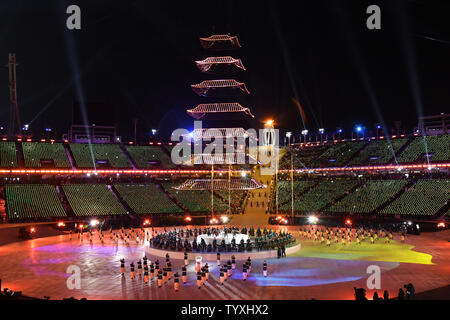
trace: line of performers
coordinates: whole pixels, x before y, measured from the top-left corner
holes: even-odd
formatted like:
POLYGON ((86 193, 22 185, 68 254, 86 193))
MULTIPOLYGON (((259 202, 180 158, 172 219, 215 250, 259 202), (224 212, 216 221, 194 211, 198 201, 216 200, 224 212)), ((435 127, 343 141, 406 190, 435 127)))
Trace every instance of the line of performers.
MULTIPOLYGON (((123 226, 120 230, 114 231, 111 229, 107 231, 99 230, 97 234, 98 238, 102 244, 104 244, 106 235, 105 233, 109 233, 109 238, 115 245, 119 245, 121 243, 124 245, 128 245, 132 243, 140 244, 144 244, 145 241, 150 242, 152 237, 153 231, 146 231, 142 228, 138 229, 124 229, 123 226)), ((81 229, 77 234, 78 239, 83 243, 86 234, 87 239, 89 240, 90 244, 92 244, 95 236, 91 230, 84 232, 81 229)), ((70 230, 69 239, 72 240, 72 232, 70 230)))

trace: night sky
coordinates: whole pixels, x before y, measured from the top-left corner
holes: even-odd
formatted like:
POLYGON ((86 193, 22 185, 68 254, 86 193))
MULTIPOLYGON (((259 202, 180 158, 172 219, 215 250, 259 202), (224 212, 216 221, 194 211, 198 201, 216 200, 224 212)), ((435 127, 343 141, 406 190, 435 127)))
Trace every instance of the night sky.
MULTIPOLYGON (((74 100, 111 105, 111 110, 105 116, 106 121, 116 125, 122 137, 132 137, 133 119, 138 119, 138 131, 143 138, 154 128, 167 138, 175 127, 192 128, 194 122, 184 111, 208 100, 194 95, 189 85, 215 76, 200 74, 193 62, 218 53, 205 51, 200 45, 198 37, 226 33, 237 35, 243 47, 232 54, 242 59, 247 72, 233 76, 238 80, 245 82, 252 95, 237 100, 256 115, 255 126, 265 119, 274 118, 278 126, 299 133, 303 128, 300 113, 291 98, 297 98, 306 113, 306 126, 311 132, 323 127, 330 133, 340 126, 349 134, 355 124, 360 124, 371 130, 378 124, 385 123, 391 130, 399 120, 408 133, 417 123, 418 114, 433 115, 450 111, 450 30, 449 25, 450 3, 433 1, 265 1, 206 1, 108 0, 65 1, 61 0, 1 0, 0 5, 0 62, 6 65, 9 52, 15 52, 18 63, 18 91, 22 122, 29 123, 32 131, 41 132, 48 126, 59 134, 66 133, 72 121, 72 105, 74 100), (80 5, 82 12, 82 30, 66 30, 66 7, 71 4, 80 5), (366 7, 374 3, 381 7, 382 29, 373 31, 366 28, 366 7)), ((9 107, 8 74, 6 67, 0 74, 0 125, 7 127, 9 107)))

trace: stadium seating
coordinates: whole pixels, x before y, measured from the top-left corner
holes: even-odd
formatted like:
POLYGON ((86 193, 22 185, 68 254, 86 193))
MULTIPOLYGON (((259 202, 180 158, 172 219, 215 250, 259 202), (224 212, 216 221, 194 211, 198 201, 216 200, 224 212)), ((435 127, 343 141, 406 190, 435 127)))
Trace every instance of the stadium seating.
POLYGON ((77 216, 89 216, 110 215, 125 214, 127 213, 123 207, 118 201, 106 185, 100 184, 72 184, 70 185, 63 185, 63 190, 70 205, 77 216))
POLYGON ((145 169, 155 167, 165 167, 170 168, 175 166, 168 155, 163 151, 161 146, 126 146, 126 149, 130 155, 134 162, 138 168, 145 169))
POLYGON ((450 180, 440 179, 434 180, 418 180, 416 184, 411 187, 380 212, 386 214, 396 214, 400 215, 404 214, 409 215, 434 215, 450 201, 450 180))
POLYGON ((353 141, 351 142, 345 142, 337 143, 329 148, 321 155, 311 162, 310 167, 327 167, 342 166, 346 164, 356 152, 360 150, 364 146, 366 142, 364 141, 353 141))
POLYGON ((16 153, 16 147, 15 142, 1 142, 0 145, 0 164, 2 168, 17 167, 18 165, 16 153))
POLYGON ((62 143, 51 143, 23 142, 22 145, 25 164, 26 167, 37 168, 41 168, 41 159, 53 159, 55 167, 64 168, 70 168, 71 166, 66 153, 64 147, 62 143))
POLYGON ((339 212, 344 213, 348 212, 357 213, 368 213, 372 212, 404 188, 407 183, 407 180, 378 180, 374 181, 369 181, 363 186, 359 187, 350 194, 326 210, 329 212, 339 212))
MULTIPOLYGON (((294 167, 297 168, 309 167, 313 161, 329 149, 334 144, 330 143, 320 145, 311 145, 299 147, 293 149, 294 157, 293 156, 294 167)), ((280 169, 290 169, 290 152, 287 152, 280 163, 280 169)))
MULTIPOLYGON (((291 181, 278 181, 278 198, 279 206, 281 205, 282 206, 288 202, 290 207, 291 195, 291 181)), ((294 198, 297 198, 299 194, 303 192, 309 188, 310 187, 317 183, 316 181, 300 180, 302 181, 294 180, 294 198)))
POLYGON ((124 201, 129 205, 134 212, 138 214, 155 213, 177 213, 184 212, 174 202, 167 197, 167 195, 153 184, 140 185, 132 184, 118 184, 114 186, 124 201))
MULTIPOLYGON (((241 207, 246 196, 247 192, 243 191, 231 191, 230 194, 231 209, 233 213, 241 213, 241 207)), ((229 191, 216 191, 215 194, 221 199, 223 203, 228 204, 229 191)))
MULTIPOLYGON (((309 190, 305 193, 294 199, 294 211, 307 212, 318 211, 325 207, 325 206, 346 193, 351 189, 356 186, 360 182, 357 180, 328 180, 320 183, 316 186, 309 190)), ((283 210, 290 210, 291 206, 291 202, 288 202, 279 209, 283 210)))
POLYGON ((394 159, 394 155, 405 145, 408 139, 394 139, 390 140, 377 140, 373 141, 350 161, 348 165, 353 166, 359 165, 363 166, 368 165, 387 164, 394 159))
MULTIPOLYGON (((130 168, 132 167, 130 163, 118 144, 70 144, 70 148, 78 168, 93 168, 94 166, 90 148, 92 145, 92 150, 93 156, 96 161, 108 161, 112 168, 130 168)), ((99 166, 97 162, 96 167, 99 166)))
POLYGON ((419 162, 423 163, 427 161, 425 156, 428 150, 429 158, 429 162, 433 162, 450 161, 450 134, 445 135, 429 136, 424 137, 420 136, 416 137, 405 149, 398 157, 398 161, 402 163, 419 162))
POLYGON ((12 219, 40 218, 55 217, 65 217, 66 215, 57 193, 55 186, 43 184, 7 184, 5 188, 6 192, 6 200, 9 218, 12 219))
MULTIPOLYGON (((191 212, 211 212, 211 195, 210 191, 190 191, 178 190, 171 188, 180 184, 178 183, 164 183, 163 185, 164 189, 176 198, 185 208, 191 212)), ((228 204, 224 203, 221 199, 216 196, 214 198, 214 212, 226 212, 228 208, 228 204)))

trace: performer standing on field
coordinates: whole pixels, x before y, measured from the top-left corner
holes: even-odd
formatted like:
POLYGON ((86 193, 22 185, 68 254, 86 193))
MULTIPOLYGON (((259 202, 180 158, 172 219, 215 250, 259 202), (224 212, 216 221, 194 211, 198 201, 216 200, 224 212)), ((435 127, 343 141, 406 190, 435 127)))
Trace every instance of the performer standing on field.
POLYGON ((247 277, 247 262, 245 262, 243 266, 243 280, 246 281, 247 277))
POLYGON ((135 270, 133 261, 130 265, 130 278, 133 279, 134 279, 135 275, 135 270))
POLYGON ((154 274, 155 272, 153 263, 151 263, 150 266, 150 280, 153 280, 154 278, 154 274))
POLYGON ((220 280, 220 284, 223 285, 224 283, 224 278, 225 280, 224 276, 224 272, 223 268, 220 268, 220 278, 219 276, 220 280))
POLYGON ((266 277, 267 277, 267 264, 266 260, 264 260, 263 265, 263 276, 266 277))
POLYGON ((197 274, 197 285, 198 289, 200 289, 202 285, 202 275, 200 271, 198 271, 197 274))
POLYGON ((179 276, 177 272, 174 275, 174 288, 175 292, 178 292, 179 288, 179 276))
POLYGON ((157 278, 157 282, 158 288, 161 288, 162 286, 163 279, 163 275, 161 270, 159 270, 158 273, 157 278))
POLYGON ((121 265, 120 270, 121 268, 121 275, 124 276, 125 270, 125 260, 123 257, 120 261, 121 265))
POLYGON ((148 266, 146 265, 144 265, 144 283, 148 283, 149 281, 149 273, 148 266))
POLYGON ((142 264, 140 258, 137 263, 138 273, 139 277, 143 276, 142 275, 142 264))
POLYGON ((186 268, 184 265, 182 268, 182 278, 183 284, 186 284, 187 280, 187 275, 186 268))

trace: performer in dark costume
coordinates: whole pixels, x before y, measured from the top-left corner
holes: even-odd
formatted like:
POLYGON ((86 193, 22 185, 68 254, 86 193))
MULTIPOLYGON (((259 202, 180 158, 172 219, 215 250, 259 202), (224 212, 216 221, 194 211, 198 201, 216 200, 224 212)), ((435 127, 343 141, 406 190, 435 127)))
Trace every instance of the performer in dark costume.
POLYGON ((182 278, 183 284, 186 284, 187 280, 187 271, 185 266, 183 266, 182 269, 182 278))
POLYGON ((197 287, 200 289, 202 285, 202 275, 200 271, 198 272, 197 273, 197 287))
POLYGON ((121 259, 120 260, 121 268, 120 266, 121 271, 121 275, 124 276, 125 270, 125 259, 123 258, 121 259))
POLYGON ((142 265, 141 260, 138 260, 137 265, 139 278, 140 277, 142 276, 142 265))
POLYGON ((179 276, 177 272, 174 275, 174 288, 175 292, 178 292, 179 288, 179 276))
POLYGON ((144 283, 148 283, 149 281, 149 273, 148 266, 146 265, 144 265, 144 283))
POLYGON ((264 260, 263 265, 263 276, 266 277, 267 277, 267 264, 266 260, 264 260))
POLYGON ((188 254, 186 250, 184 253, 184 264, 187 265, 188 265, 189 261, 188 260, 188 254))

